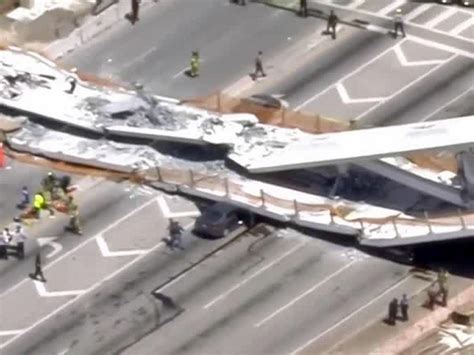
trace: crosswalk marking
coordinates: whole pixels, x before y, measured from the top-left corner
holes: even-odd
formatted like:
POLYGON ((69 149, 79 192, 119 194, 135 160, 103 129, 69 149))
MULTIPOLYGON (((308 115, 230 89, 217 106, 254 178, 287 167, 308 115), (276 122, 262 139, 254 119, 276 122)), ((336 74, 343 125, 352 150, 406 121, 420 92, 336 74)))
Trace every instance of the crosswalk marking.
POLYGON ((444 11, 440 14, 434 18, 424 24, 424 26, 429 27, 427 28, 432 28, 434 27, 446 19, 457 13, 457 10, 453 8, 448 8, 448 9, 444 11))
POLYGON ((454 35, 458 35, 465 30, 474 25, 474 14, 473 17, 461 23, 455 27, 450 31, 449 30, 449 34, 454 35))
POLYGON ((393 1, 388 5, 383 8, 376 13, 385 16, 397 9, 399 8, 406 3, 406 0, 397 0, 393 1))
POLYGON ((410 21, 417 17, 423 13, 427 11, 433 7, 433 4, 424 4, 419 6, 412 11, 407 14, 406 15, 404 18, 405 21, 410 21))

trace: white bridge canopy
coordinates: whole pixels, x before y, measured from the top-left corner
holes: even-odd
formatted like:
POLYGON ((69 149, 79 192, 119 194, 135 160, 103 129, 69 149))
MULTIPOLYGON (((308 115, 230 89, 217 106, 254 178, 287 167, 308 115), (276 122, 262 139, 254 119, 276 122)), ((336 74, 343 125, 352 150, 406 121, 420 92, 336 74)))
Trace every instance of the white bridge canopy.
POLYGON ((275 149, 258 154, 231 154, 230 159, 253 173, 259 173, 280 171, 346 163, 355 163, 360 161, 392 156, 397 156, 412 152, 434 150, 447 150, 460 151, 474 146, 474 116, 460 117, 436 121, 377 128, 365 129, 309 136, 297 141, 291 142, 281 149, 275 149))

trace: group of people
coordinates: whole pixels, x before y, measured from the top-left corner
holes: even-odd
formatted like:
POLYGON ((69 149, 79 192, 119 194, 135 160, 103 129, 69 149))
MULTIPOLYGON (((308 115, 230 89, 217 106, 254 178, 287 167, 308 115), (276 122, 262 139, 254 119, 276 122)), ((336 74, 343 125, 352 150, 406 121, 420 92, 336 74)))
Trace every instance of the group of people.
MULTIPOLYGON (((392 33, 396 39, 399 33, 404 37, 406 36, 405 29, 404 31, 404 26, 402 14, 402 9, 398 8, 395 15, 393 20, 393 24, 394 28, 392 33)), ((327 23, 326 34, 330 34, 332 37, 332 39, 336 39, 336 28, 339 21, 338 17, 332 9, 327 18, 327 23)), ((308 0, 300 0, 300 6, 299 15, 303 17, 308 17, 308 0)))
POLYGON ((389 309, 387 322, 391 325, 395 325, 398 318, 398 314, 400 310, 401 316, 400 320, 404 321, 408 321, 409 317, 408 316, 408 310, 409 306, 408 299, 406 295, 407 294, 403 294, 400 303, 397 298, 393 298, 391 302, 389 304, 389 309))
POLYGON ((25 231, 19 219, 15 217, 13 228, 9 227, 5 227, 2 233, 0 240, 0 259, 8 259, 9 253, 12 252, 20 259, 24 259, 24 245, 27 238, 25 231))
MULTIPOLYGON (((429 309, 433 310, 439 296, 441 297, 441 305, 445 307, 447 306, 448 289, 447 281, 448 283, 448 272, 443 268, 438 271, 437 276, 437 280, 431 285, 427 291, 428 296, 428 300, 426 305, 429 309)), ((393 298, 388 307, 388 312, 387 323, 391 325, 395 325, 397 319, 404 321, 409 321, 408 311, 409 307, 408 297, 404 294, 399 302, 397 298, 393 298), (400 310, 401 317, 398 316, 400 310)))
POLYGON ((23 259, 25 254, 25 241, 28 239, 22 223, 30 219, 40 219, 41 215, 43 211, 48 211, 50 216, 54 218, 56 209, 69 214, 69 222, 65 229, 76 234, 82 235, 82 230, 79 217, 79 209, 71 193, 74 189, 70 187, 71 178, 68 176, 57 177, 54 173, 50 172, 41 180, 41 189, 35 193, 32 200, 27 186, 23 186, 21 190, 21 196, 17 208, 23 211, 19 217, 15 217, 13 225, 5 227, 1 233, 0 238, 0 259, 7 259, 12 253, 20 259, 23 259))

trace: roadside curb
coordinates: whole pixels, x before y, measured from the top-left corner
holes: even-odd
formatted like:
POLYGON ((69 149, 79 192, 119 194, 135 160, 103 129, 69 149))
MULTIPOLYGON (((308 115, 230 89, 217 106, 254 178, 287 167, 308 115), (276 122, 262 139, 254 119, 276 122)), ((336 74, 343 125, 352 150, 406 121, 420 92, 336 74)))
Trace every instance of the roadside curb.
POLYGON ((442 322, 447 319, 454 310, 474 298, 474 285, 461 292, 450 300, 449 299, 448 306, 437 309, 418 321, 410 327, 404 330, 394 337, 388 340, 385 344, 371 352, 371 354, 394 354, 398 354, 412 346, 422 337, 437 327, 442 322))

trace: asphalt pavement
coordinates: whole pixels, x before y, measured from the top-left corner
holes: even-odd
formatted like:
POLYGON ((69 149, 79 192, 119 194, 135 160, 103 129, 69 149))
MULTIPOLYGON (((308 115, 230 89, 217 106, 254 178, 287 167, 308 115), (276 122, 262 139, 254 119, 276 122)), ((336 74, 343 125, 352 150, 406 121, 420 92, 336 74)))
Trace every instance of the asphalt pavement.
POLYGON ((122 21, 102 35, 76 50, 63 60, 68 64, 76 66, 80 70, 112 78, 118 81, 128 83, 136 81, 144 84, 147 89, 157 94, 179 98, 201 97, 222 90, 235 81, 252 73, 255 69, 254 62, 259 49, 263 51, 263 60, 269 75, 274 75, 269 62, 274 55, 280 52, 295 41, 314 33, 315 27, 324 22, 315 18, 303 21, 292 13, 256 3, 240 6, 221 0, 164 0, 150 7, 142 14, 139 22, 134 27, 126 21, 122 21), (200 77, 192 79, 184 73, 189 66, 191 54, 194 50, 199 50, 201 61, 200 77))
MULTIPOLYGON (((474 64, 472 50, 474 39, 474 29, 471 24, 474 11, 457 7, 452 8, 433 4, 427 5, 401 2, 381 1, 348 1, 343 3, 327 1, 311 1, 310 6, 318 16, 334 9, 341 19, 335 42, 330 40, 324 35, 319 43, 309 44, 304 63, 296 69, 283 72, 276 81, 258 83, 245 94, 265 93, 277 95, 288 102, 293 109, 318 113, 324 116, 357 121, 362 126, 397 124, 473 114, 471 101, 474 78, 474 64), (389 32, 392 28, 392 17, 397 7, 402 7, 406 18, 411 19, 406 22, 407 37, 394 39, 389 32)), ((292 1, 280 1, 279 4, 292 5, 292 1)))

